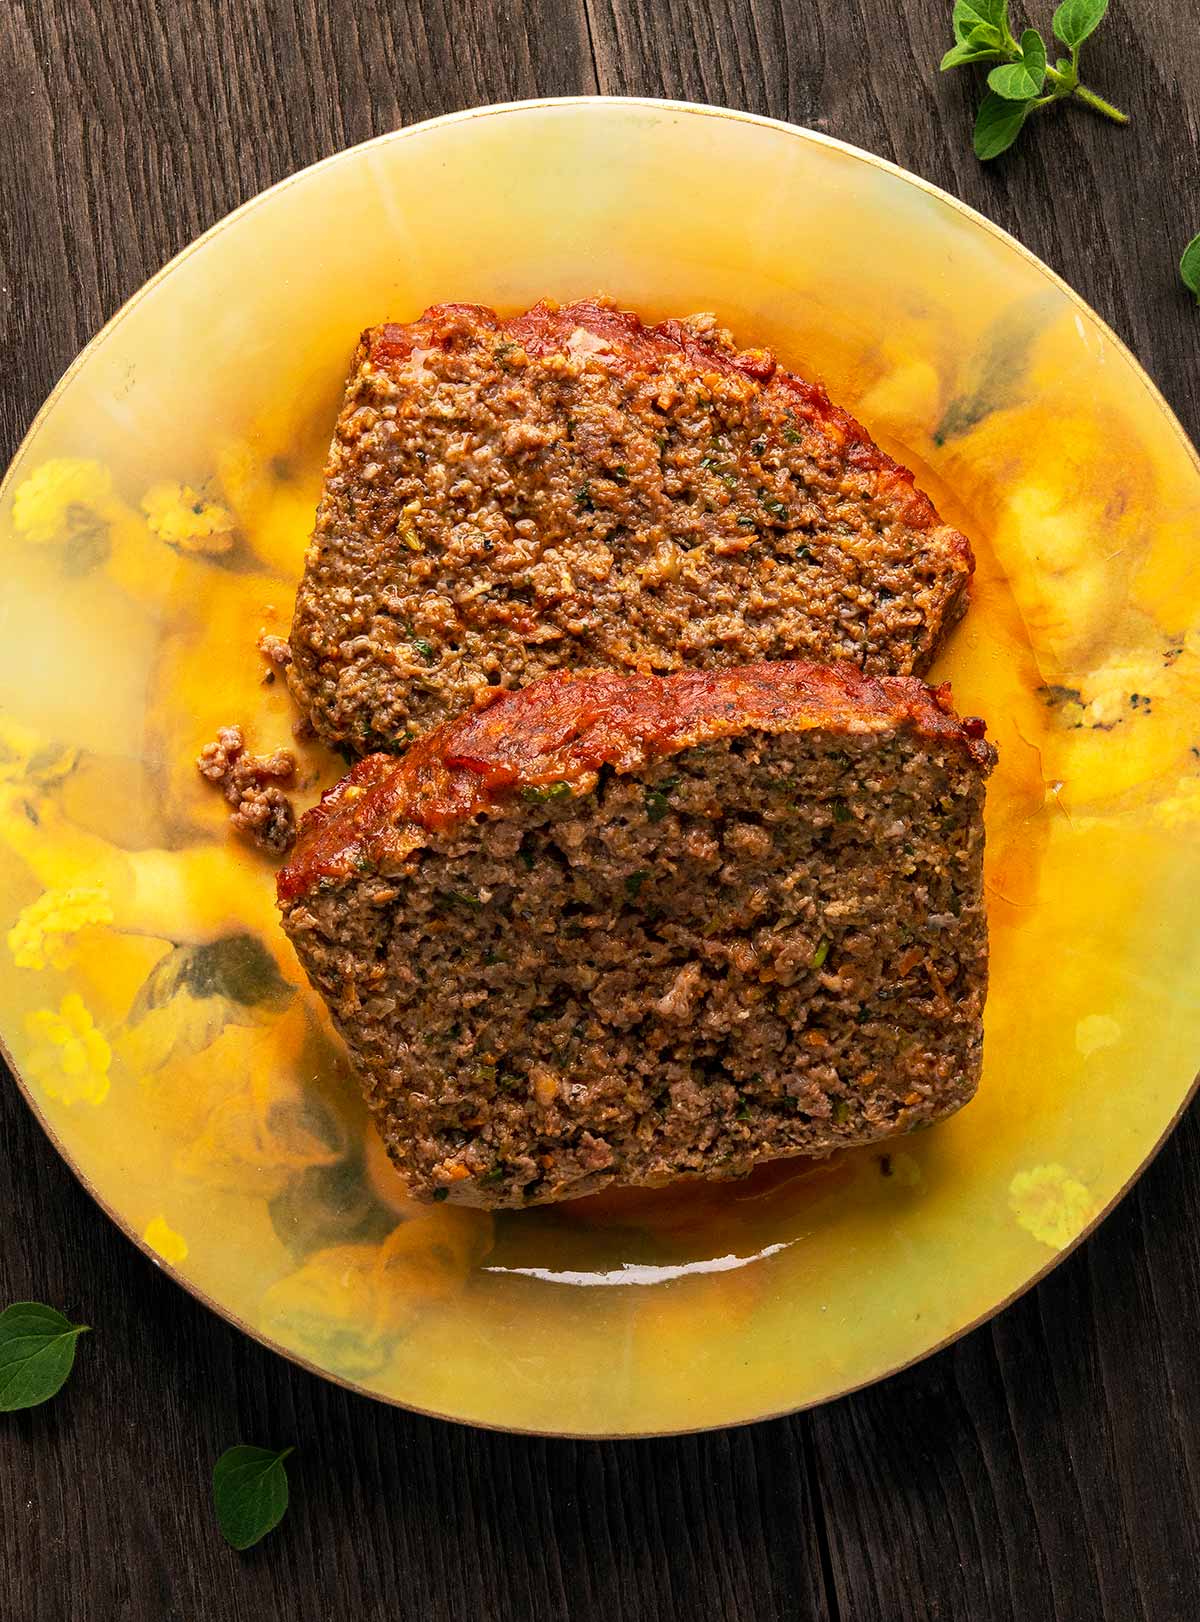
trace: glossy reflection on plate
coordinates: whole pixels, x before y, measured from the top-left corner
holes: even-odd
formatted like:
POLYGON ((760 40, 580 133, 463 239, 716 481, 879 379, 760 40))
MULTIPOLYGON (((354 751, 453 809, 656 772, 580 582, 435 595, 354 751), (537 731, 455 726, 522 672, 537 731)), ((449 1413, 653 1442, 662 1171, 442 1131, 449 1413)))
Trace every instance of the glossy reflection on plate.
MULTIPOLYGON (((1200 915, 1199 465, 1167 407, 1114 336, 1047 270, 980 217, 884 163, 805 132, 741 115, 664 103, 583 100, 483 110, 396 133, 298 175, 229 218, 157 277, 90 346, 35 423, 0 496, 6 583, 0 666, 0 996, 4 1039, 47 1128, 102 1204, 187 1285, 260 1338, 369 1394, 470 1421, 550 1431, 614 1434, 718 1426, 808 1405, 885 1374, 961 1332, 1029 1283, 1088 1228, 1142 1166, 1188 1097, 1200 1047, 1196 920, 1200 915), (275 920, 272 870, 227 833, 223 803, 197 778, 193 757, 221 724, 242 723, 256 749, 290 745, 293 710, 255 648, 261 632, 285 634, 331 426, 357 332, 440 300, 479 300, 505 309, 606 291, 649 319, 713 309, 744 344, 767 344, 857 414, 974 542, 980 560, 971 611, 938 667, 964 713, 983 713, 1001 750, 987 814, 992 976, 983 1085, 975 1102, 943 1126, 882 1149, 764 1168, 744 1182, 602 1196, 514 1216, 410 1205, 370 1129, 337 1043, 275 920)), ((307 798, 338 775, 341 762, 311 743, 299 751, 307 798)))

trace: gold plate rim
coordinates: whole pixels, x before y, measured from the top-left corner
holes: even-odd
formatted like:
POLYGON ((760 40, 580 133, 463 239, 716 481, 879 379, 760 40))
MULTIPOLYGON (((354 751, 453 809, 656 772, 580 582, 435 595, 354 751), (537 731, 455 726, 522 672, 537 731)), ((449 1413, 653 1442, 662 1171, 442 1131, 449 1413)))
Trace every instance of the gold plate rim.
MULTIPOLYGON (((843 152, 934 197, 1016 252, 1089 318, 1124 358, 1200 475, 1200 455, 1167 400, 1126 343, 1061 276, 1007 231, 948 192, 903 167, 855 145, 798 124, 710 104, 651 97, 612 97, 595 95, 534 98, 463 109, 383 133, 303 167, 251 197, 207 228, 149 277, 94 334, 61 375, 26 430, 0 483, 2 499, 25 452, 65 391, 104 339, 180 264, 240 218, 315 172, 353 159, 362 152, 448 126, 491 117, 570 107, 657 109, 760 126, 843 152)), ((423 1407, 368 1388, 325 1369, 254 1328, 161 1258, 95 1188, 48 1120, 0 1033, 0 1053, 37 1124, 86 1194, 134 1246, 204 1307, 252 1340, 301 1369, 358 1396, 409 1413, 498 1433, 576 1440, 629 1441, 691 1435, 761 1423, 806 1412, 890 1379, 950 1346, 992 1320, 1047 1277, 1097 1230, 1157 1157, 1200 1089, 1198 1071, 1157 1140, 1109 1201, 1073 1239, 1005 1297, 933 1345, 868 1378, 808 1402, 707 1426, 628 1431, 550 1430, 502 1424, 423 1407)))

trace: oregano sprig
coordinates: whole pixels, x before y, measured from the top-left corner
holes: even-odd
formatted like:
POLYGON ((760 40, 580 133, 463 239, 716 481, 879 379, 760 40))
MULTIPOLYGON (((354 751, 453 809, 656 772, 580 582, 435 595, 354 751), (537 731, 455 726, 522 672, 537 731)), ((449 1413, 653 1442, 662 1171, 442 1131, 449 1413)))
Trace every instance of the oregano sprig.
POLYGON ((955 0, 952 17, 955 43, 940 62, 942 72, 961 65, 995 63, 987 75, 988 91, 979 109, 974 134, 974 153, 984 161, 998 156, 1014 143, 1031 113, 1063 100, 1077 100, 1115 123, 1128 123, 1127 115, 1083 84, 1078 73, 1081 47, 1103 21, 1110 0, 1062 0, 1052 16, 1053 36, 1071 53, 1050 64, 1045 41, 1037 28, 1024 28, 1019 40, 1014 37, 1008 14, 1009 0, 955 0))
POLYGON ((1196 298, 1198 304, 1200 304, 1200 232, 1190 242, 1185 249, 1180 262, 1180 275, 1184 284, 1196 298))

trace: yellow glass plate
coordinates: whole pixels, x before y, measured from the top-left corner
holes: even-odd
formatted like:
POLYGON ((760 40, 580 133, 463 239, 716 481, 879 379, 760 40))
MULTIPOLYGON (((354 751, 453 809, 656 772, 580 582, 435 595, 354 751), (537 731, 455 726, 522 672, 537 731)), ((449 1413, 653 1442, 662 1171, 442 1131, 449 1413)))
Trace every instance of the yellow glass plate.
MULTIPOLYGON (((5 615, 0 663, 0 994, 4 1040, 45 1128, 102 1205, 190 1289, 264 1342, 371 1395, 475 1423, 597 1436, 714 1427, 810 1405, 891 1372, 959 1334, 1027 1286, 1097 1221, 1153 1153, 1188 1098, 1200 1045, 1200 635, 1200 463, 1162 400, 1116 337, 1043 264, 962 205, 878 159, 802 130, 727 111, 648 101, 566 100, 478 110, 389 135, 303 172, 238 211, 166 267, 87 348, 39 416, 0 493, 5 615), (285 633, 343 377, 359 329, 449 299, 518 307, 604 291, 649 319, 713 309, 744 343, 767 345, 856 413, 974 542, 980 560, 971 610, 934 675, 952 680, 960 710, 985 714, 1001 753, 989 800, 987 882, 993 946, 984 1079, 977 1101, 944 1126, 880 1151, 770 1168, 744 1183, 604 1198, 504 1217, 406 1203, 369 1128, 337 1043, 275 920, 272 870, 228 833, 221 798, 197 778, 194 755, 222 724, 241 722, 255 748, 288 746, 294 714, 255 647, 260 632, 285 633)), ((300 749, 307 798, 340 773, 340 762, 311 744, 300 749)))

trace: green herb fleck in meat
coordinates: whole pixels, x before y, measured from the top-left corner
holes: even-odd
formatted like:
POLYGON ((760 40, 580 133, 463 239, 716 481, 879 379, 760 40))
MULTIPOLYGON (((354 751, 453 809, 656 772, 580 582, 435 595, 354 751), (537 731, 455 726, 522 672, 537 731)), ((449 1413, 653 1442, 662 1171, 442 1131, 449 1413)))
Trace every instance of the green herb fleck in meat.
POLYGON ((645 797, 645 807, 648 820, 653 823, 661 821, 667 814, 671 808, 666 794, 659 787, 647 790, 645 797))
POLYGON ((831 808, 833 820, 839 823, 851 823, 854 819, 846 801, 837 797, 832 802, 831 808))
POLYGON ((437 656, 433 645, 426 639, 418 637, 413 639, 412 645, 417 654, 428 664, 436 663, 437 656))
POLYGON ((569 796, 571 792, 570 786, 565 780, 544 785, 530 785, 521 789, 521 798, 528 803, 539 804, 569 796))
POLYGON ((810 968, 819 969, 826 963, 831 943, 826 937, 820 941, 810 961, 810 968))
POLYGON ((630 899, 637 899, 649 874, 646 870, 639 870, 627 876, 625 880, 625 890, 630 899))

